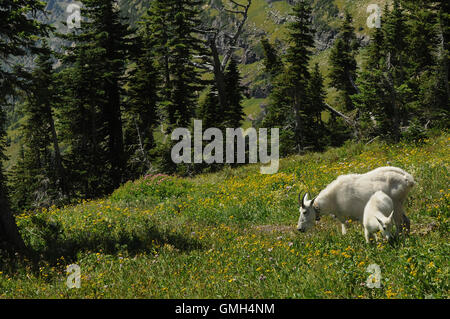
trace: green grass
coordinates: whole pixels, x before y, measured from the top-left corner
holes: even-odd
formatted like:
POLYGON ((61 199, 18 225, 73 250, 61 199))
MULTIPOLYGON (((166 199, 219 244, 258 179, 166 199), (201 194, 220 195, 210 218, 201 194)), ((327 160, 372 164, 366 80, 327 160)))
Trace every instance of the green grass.
POLYGON ((19 227, 28 246, 32 248, 38 258, 34 261, 10 259, 5 253, 0 253, 0 297, 7 298, 449 298, 449 211, 450 189, 449 180, 450 136, 433 136, 420 146, 401 144, 391 146, 380 143, 364 144, 349 143, 343 147, 331 149, 322 154, 314 153, 282 159, 279 173, 272 175, 259 175, 259 165, 247 165, 189 178, 159 175, 128 182, 104 200, 83 201, 77 205, 60 208, 53 207, 34 212, 26 212, 16 217, 19 227), (298 213, 296 198, 299 191, 308 191, 315 194, 339 175, 351 172, 364 172, 388 163, 404 168, 418 181, 404 206, 411 221, 411 234, 393 244, 382 242, 370 245, 365 244, 361 224, 350 223, 347 235, 341 236, 338 224, 332 218, 324 217, 311 232, 299 233, 295 230, 298 213), (74 262, 81 267, 81 289, 66 288, 66 267, 74 262), (371 263, 381 267, 381 288, 368 288, 365 284, 369 274, 366 270, 371 263))

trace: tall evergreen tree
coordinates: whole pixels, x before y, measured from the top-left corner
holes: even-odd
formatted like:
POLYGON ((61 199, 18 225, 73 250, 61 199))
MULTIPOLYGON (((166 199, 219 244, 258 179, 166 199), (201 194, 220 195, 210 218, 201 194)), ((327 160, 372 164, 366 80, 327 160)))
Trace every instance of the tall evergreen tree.
POLYGON ((172 36, 168 43, 171 54, 170 64, 169 68, 171 76, 171 94, 167 109, 169 124, 183 127, 187 127, 194 114, 198 93, 202 89, 200 75, 197 69, 192 63, 194 55, 202 51, 202 43, 196 35, 196 27, 200 24, 199 15, 199 6, 201 2, 194 0, 184 0, 182 1, 176 1, 172 6, 172 12, 174 19, 172 22, 172 36))
POLYGON ((168 43, 172 33, 171 26, 171 21, 173 21, 173 12, 172 7, 175 0, 156 0, 151 3, 149 8, 143 17, 141 22, 143 31, 148 37, 145 39, 149 41, 146 45, 151 45, 153 51, 156 59, 155 61, 157 69, 162 76, 162 99, 169 102, 171 89, 171 79, 169 67, 170 52, 168 43))
POLYGON ((25 123, 22 127, 25 143, 21 160, 17 165, 15 172, 19 174, 27 173, 23 176, 14 176, 12 199, 15 209, 21 209, 44 205, 48 206, 63 199, 67 193, 66 180, 53 113, 54 104, 58 100, 51 52, 46 41, 44 41, 43 52, 38 56, 35 69, 31 72, 31 80, 28 85, 26 101, 23 105, 24 109, 25 123), (23 188, 19 183, 24 183, 28 189, 24 194, 20 194, 16 191, 23 188), (24 195, 28 197, 22 203, 24 195))
POLYGON ((309 90, 310 102, 309 107, 307 111, 310 129, 305 133, 309 135, 306 139, 312 142, 316 149, 320 149, 327 144, 326 137, 326 133, 325 126, 322 120, 322 113, 324 110, 324 104, 326 96, 324 85, 324 80, 321 72, 320 71, 318 63, 316 63, 313 70, 311 74, 311 78, 309 82, 309 90))
POLYGON ((357 65, 355 57, 358 46, 352 23, 354 18, 347 12, 345 12, 345 17, 338 36, 331 51, 330 57, 331 73, 330 71, 331 85, 342 92, 345 107, 343 108, 347 111, 350 111, 354 109, 350 96, 358 92, 355 84, 357 65))
POLYGON ((5 0, 0 2, 0 240, 8 242, 10 246, 19 249, 24 249, 25 245, 19 233, 10 209, 5 177, 3 171, 2 162, 5 158, 4 148, 6 144, 5 139, 6 134, 5 129, 5 115, 2 108, 9 102, 8 96, 13 93, 12 90, 14 84, 19 84, 18 78, 7 65, 11 58, 24 56, 30 53, 36 52, 37 48, 35 41, 37 36, 47 35, 49 27, 35 20, 36 14, 44 10, 44 4, 36 0, 5 0))
POLYGON ((241 84, 241 79, 236 60, 233 58, 231 58, 225 73, 224 78, 225 85, 226 91, 226 100, 227 110, 225 110, 225 117, 224 121, 227 127, 233 128, 237 128, 241 126, 241 123, 245 116, 242 105, 244 87, 241 84))
POLYGON ((399 0, 394 0, 392 11, 385 10, 385 16, 383 25, 383 29, 385 41, 386 55, 386 76, 389 93, 389 107, 386 114, 387 117, 392 118, 392 125, 391 136, 394 141, 399 141, 400 137, 400 129, 402 122, 406 125, 408 110, 408 102, 410 98, 410 92, 404 84, 407 79, 409 63, 407 37, 409 29, 406 23, 406 16, 404 10, 401 6, 399 0))
MULTIPOLYGON (((116 0, 83 0, 85 7, 82 11, 87 20, 81 22, 81 32, 67 37, 76 43, 75 47, 68 48, 69 56, 66 61, 76 61, 78 69, 74 70, 80 80, 92 81, 96 84, 90 88, 89 101, 85 103, 81 101, 75 102, 82 109, 89 105, 89 110, 82 110, 89 112, 91 120, 90 137, 82 138, 85 143, 87 138, 93 141, 92 150, 104 152, 103 158, 106 162, 106 170, 100 169, 96 172, 107 172, 105 177, 111 181, 103 181, 106 191, 111 191, 122 183, 126 160, 124 151, 122 117, 122 87, 124 80, 125 68, 130 42, 130 36, 132 32, 120 14, 116 0), (84 68, 92 77, 88 80, 82 73, 84 68), (99 120, 94 118, 99 115, 99 120)), ((105 167, 105 163, 98 161, 97 166, 105 167)), ((84 93, 84 97, 78 97, 83 99, 88 95, 84 93)), ((83 90, 81 86, 76 90, 83 90)))
POLYGON ((269 73, 269 78, 272 79, 279 74, 283 69, 283 65, 281 60, 276 50, 270 43, 267 38, 263 38, 261 41, 262 47, 263 45, 264 55, 264 59, 265 71, 268 75, 269 73))
POLYGON ((208 89, 205 98, 199 103, 199 107, 197 113, 197 117, 201 120, 204 127, 207 128, 213 128, 225 129, 227 126, 224 120, 226 120, 225 111, 221 109, 221 105, 220 105, 217 87, 212 83, 208 89))
MULTIPOLYGON (((309 92, 308 93, 310 79, 309 64, 310 59, 314 45, 314 32, 311 19, 311 8, 307 1, 299 1, 293 8, 293 15, 295 20, 289 26, 289 41, 290 45, 287 51, 286 58, 286 72, 285 81, 277 82, 283 86, 276 88, 273 102, 277 104, 282 108, 287 104, 291 107, 290 113, 293 113, 292 124, 288 124, 289 126, 293 124, 293 138, 296 150, 300 151, 307 145, 314 141, 307 141, 305 137, 305 132, 310 129, 310 120, 307 113, 310 105, 309 92)), ((286 125, 279 123, 283 126, 286 125)))
POLYGON ((94 198, 106 193, 111 184, 111 180, 107 175, 107 160, 106 135, 101 107, 104 102, 101 85, 99 86, 100 71, 98 67, 100 56, 95 49, 91 49, 80 44, 74 50, 73 54, 65 57, 68 68, 61 72, 59 77, 61 88, 66 93, 62 96, 61 121, 61 138, 66 147, 67 168, 71 182, 70 188, 74 191, 74 196, 94 198))
POLYGON ((161 77, 156 68, 153 48, 148 30, 145 26, 141 31, 140 40, 141 45, 134 59, 136 64, 130 73, 128 81, 128 90, 127 94, 129 98, 127 102, 125 114, 125 145, 128 155, 128 168, 130 177, 137 177, 147 172, 151 167, 150 151, 155 147, 155 141, 153 136, 153 132, 159 121, 157 109, 159 98, 160 86, 159 82, 161 77))
MULTIPOLYGON (((314 45, 314 32, 311 19, 311 9, 307 1, 298 1, 293 9, 294 22, 289 25, 289 46, 285 58, 286 62, 283 71, 272 80, 274 87, 271 93, 266 115, 261 125, 265 127, 277 127, 281 129, 280 134, 280 152, 284 154, 301 151, 304 147, 317 145, 317 141, 311 132, 316 129, 315 125, 317 116, 317 111, 316 107, 312 106, 311 83, 311 76, 309 68, 310 59, 314 45)), ((314 96, 317 100, 318 95, 314 96)))
POLYGON ((409 60, 407 82, 412 95, 412 110, 415 116, 419 118, 423 124, 432 122, 442 122, 438 119, 445 118, 445 113, 448 108, 448 97, 447 93, 448 81, 445 76, 446 73, 444 47, 445 39, 441 21, 442 16, 440 13, 441 7, 439 1, 429 1, 419 0, 415 1, 407 0, 402 0, 402 6, 406 9, 407 23, 410 31, 407 39, 409 60))
POLYGON ((187 127, 195 112, 198 94, 202 87, 202 83, 198 69, 194 66, 194 56, 204 52, 204 44, 197 35, 197 26, 201 24, 199 17, 199 7, 202 2, 195 0, 184 0, 180 1, 170 0, 157 0, 152 2, 151 6, 146 16, 145 20, 152 35, 154 45, 155 55, 158 62, 158 68, 163 76, 164 85, 163 89, 162 100, 160 104, 167 123, 169 127, 187 127))

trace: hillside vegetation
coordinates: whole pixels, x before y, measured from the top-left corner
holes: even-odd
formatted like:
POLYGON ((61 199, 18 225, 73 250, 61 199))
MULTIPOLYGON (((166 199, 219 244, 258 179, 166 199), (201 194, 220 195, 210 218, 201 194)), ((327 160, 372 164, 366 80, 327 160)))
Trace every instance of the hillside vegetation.
MULTIPOLYGON (((243 77, 243 84, 249 88, 250 96, 245 100, 244 109, 247 116, 243 124, 244 129, 252 125, 252 120, 256 119, 262 110, 261 106, 267 105, 267 81, 264 77, 263 62, 263 52, 260 41, 263 35, 267 37, 271 43, 276 43, 280 51, 286 51, 287 26, 292 9, 288 0, 277 0, 273 1, 261 0, 252 0, 247 23, 236 54, 241 63, 239 67, 243 77)), ((355 19, 354 26, 359 37, 367 37, 370 31, 367 27, 366 22, 368 15, 366 11, 369 4, 375 3, 383 7, 387 0, 344 1, 340 0, 314 0, 313 4, 314 12, 314 24, 317 31, 316 40, 319 46, 311 64, 319 63, 321 71, 328 83, 329 65, 328 67, 329 49, 333 42, 344 10, 348 10, 355 19)), ((17 110, 8 114, 11 123, 8 127, 8 138, 10 145, 7 149, 8 159, 4 165, 7 171, 16 163, 20 153, 20 144, 23 143, 20 125, 23 119, 17 110)), ((62 23, 67 18, 66 7, 72 2, 65 0, 47 0, 47 13, 44 19, 56 27, 57 31, 65 33, 67 28, 62 23)), ((121 0, 119 4, 123 14, 134 25, 149 7, 150 1, 132 0, 121 0)), ((214 6, 219 6, 221 1, 211 0, 206 8, 206 15, 214 17, 215 13, 214 6)), ((327 87, 327 103, 336 104, 336 93, 334 89, 327 87)), ((61 40, 53 36, 50 40, 52 47, 61 47, 61 40)))
POLYGON ((189 178, 161 175, 150 175, 122 186, 109 197, 99 200, 83 201, 76 205, 22 213, 16 219, 25 242, 40 257, 37 262, 9 260, 6 254, 0 258, 0 297, 7 298, 300 298, 449 298, 449 211, 450 191, 449 179, 450 139, 449 134, 426 139, 419 145, 398 144, 392 146, 376 142, 369 145, 348 143, 344 147, 330 149, 322 154, 314 153, 282 159, 280 171, 273 175, 260 175, 258 165, 247 165, 189 178), (337 176, 347 173, 361 173, 388 164, 401 167, 413 175, 417 183, 404 206, 411 221, 411 235, 390 244, 384 242, 368 245, 364 242, 362 226, 352 221, 346 236, 341 236, 337 221, 325 216, 311 232, 298 233, 295 227, 298 216, 297 193, 305 190, 315 195, 337 176), (81 289, 66 288, 66 267, 74 262, 81 268, 81 289), (379 264, 381 271, 381 288, 367 288, 366 283, 370 273, 365 270, 371 264, 379 264))

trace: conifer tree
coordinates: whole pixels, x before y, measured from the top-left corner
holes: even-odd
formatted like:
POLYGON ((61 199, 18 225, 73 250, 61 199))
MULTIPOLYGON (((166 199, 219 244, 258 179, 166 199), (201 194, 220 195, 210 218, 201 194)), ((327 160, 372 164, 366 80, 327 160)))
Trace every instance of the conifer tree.
POLYGON ((65 57, 65 65, 69 66, 60 73, 59 78, 61 89, 66 93, 62 96, 61 121, 61 140, 67 147, 66 153, 68 174, 71 182, 70 188, 74 190, 74 196, 94 198, 107 193, 107 185, 112 185, 107 175, 106 167, 107 159, 106 139, 101 106, 104 101, 102 91, 98 81, 100 76, 99 71, 95 66, 100 64, 98 59, 100 55, 94 49, 90 50, 80 43, 71 55, 65 57))
POLYGON ((311 104, 310 83, 311 75, 309 69, 309 65, 310 59, 314 45, 314 32, 311 19, 311 9, 307 1, 299 1, 293 8, 294 21, 289 26, 289 45, 285 58, 286 62, 280 73, 272 79, 273 88, 270 97, 270 101, 267 107, 266 114, 261 124, 264 127, 275 127, 280 128, 280 153, 285 154, 301 151, 305 146, 311 146, 317 144, 309 131, 314 130, 315 116, 310 112, 315 111, 311 104))
POLYGON ((354 109, 350 96, 358 92, 355 84, 357 64, 355 57, 358 46, 352 23, 353 20, 351 15, 346 11, 345 17, 338 36, 331 51, 330 60, 331 70, 330 75, 331 81, 331 85, 337 89, 342 93, 345 107, 343 108, 347 111, 350 111, 354 109))
POLYGON ((5 0, 0 2, 0 241, 8 242, 9 246, 18 249, 25 249, 25 245, 19 233, 12 214, 10 207, 6 185, 6 180, 3 171, 2 161, 5 160, 5 139, 6 133, 4 128, 5 122, 5 115, 2 108, 8 103, 8 96, 13 93, 14 85, 20 84, 20 82, 12 70, 6 67, 6 62, 10 62, 10 58, 15 57, 21 57, 39 51, 35 42, 37 36, 46 36, 49 30, 49 27, 35 20, 37 13, 44 11, 44 4, 36 0, 5 0))
POLYGON ((439 123, 441 118, 445 118, 446 109, 448 109, 448 99, 446 87, 448 87, 448 79, 445 79, 445 74, 448 74, 448 67, 446 72, 444 53, 445 43, 444 29, 441 23, 443 15, 441 15, 441 7, 439 1, 429 1, 419 0, 415 1, 407 0, 402 0, 402 5, 406 10, 407 20, 406 22, 410 31, 407 38, 409 63, 408 70, 407 83, 412 95, 411 100, 410 114, 414 111, 414 116, 421 120, 422 124, 426 125, 432 122, 439 123))
POLYGON ((223 122, 225 123, 226 127, 237 128, 241 126, 241 123, 245 116, 242 105, 244 87, 241 84, 241 79, 236 60, 233 58, 231 58, 225 73, 224 78, 225 85, 226 91, 226 102, 227 108, 224 115, 225 117, 223 122))
POLYGON ((226 119, 224 110, 222 110, 219 102, 218 91, 215 85, 211 84, 203 101, 200 102, 199 107, 197 113, 197 117, 201 120, 204 127, 207 128, 214 128, 225 129, 227 126, 224 120, 226 119))
MULTIPOLYGON (((124 151, 122 117, 122 101, 125 64, 128 58, 128 53, 130 45, 130 35, 132 31, 121 16, 116 1, 112 0, 83 0, 85 7, 82 11, 86 21, 81 22, 81 32, 65 37, 76 43, 75 47, 68 48, 69 56, 65 61, 76 61, 78 70, 74 70, 79 80, 91 81, 96 84, 89 88, 90 92, 87 103, 89 110, 84 109, 83 112, 87 111, 90 115, 90 137, 81 137, 85 147, 88 139, 92 141, 91 149, 96 153, 105 153, 99 159, 96 165, 102 167, 97 170, 96 176, 103 171, 102 182, 104 189, 109 192, 116 188, 123 180, 124 171, 126 160, 124 151), (87 71, 92 78, 87 78, 81 73, 87 71)), ((86 103, 80 101, 74 103, 81 108, 86 108, 86 103)), ((80 85, 76 90, 83 90, 80 85)), ((84 175, 89 179, 93 176, 84 175)), ((84 99, 87 93, 82 98, 79 94, 79 98, 84 99)), ((90 162, 93 158, 85 162, 90 162)))
POLYGON ((398 0, 394 0, 392 11, 389 12, 386 10, 383 26, 386 54, 386 78, 389 91, 389 107, 385 109, 387 118, 392 119, 392 125, 391 136, 394 141, 399 141, 400 137, 400 129, 402 122, 406 125, 408 110, 408 102, 410 99, 410 90, 404 90, 407 86, 404 85, 408 75, 408 69, 409 63, 407 37, 409 29, 406 23, 406 15, 398 0))
POLYGON ((127 151, 129 173, 130 177, 137 177, 147 172, 152 167, 151 163, 150 152, 155 146, 155 141, 152 133, 159 122, 157 108, 160 97, 160 75, 157 71, 155 64, 154 50, 151 42, 150 35, 146 27, 141 32, 139 39, 142 44, 134 57, 135 65, 131 71, 128 81, 128 100, 126 104, 125 119, 125 146, 127 151))
POLYGON ((173 10, 171 9, 174 3, 174 0, 156 0, 151 3, 149 8, 142 18, 141 24, 143 32, 147 35, 146 40, 148 45, 152 47, 156 61, 155 61, 157 69, 162 77, 162 97, 163 101, 169 101, 171 89, 171 79, 169 67, 170 53, 168 44, 172 33, 171 26, 171 21, 173 21, 173 10))
POLYGON ((282 61, 281 60, 278 54, 275 49, 270 43, 267 38, 262 38, 261 43, 263 47, 264 53, 264 57, 265 73, 269 74, 269 78, 272 79, 279 74, 283 69, 282 61))
POLYGON ((169 62, 169 70, 171 77, 171 92, 167 107, 168 121, 170 125, 175 125, 179 127, 187 127, 194 114, 199 91, 202 87, 199 71, 192 63, 194 55, 202 51, 202 43, 196 35, 196 27, 200 24, 199 15, 199 8, 200 2, 196 0, 185 0, 183 1, 177 1, 171 6, 173 19, 171 23, 172 34, 168 44, 171 55, 169 62))
POLYGON ((321 72, 320 71, 318 63, 316 63, 313 70, 311 74, 311 78, 309 82, 309 96, 310 102, 309 107, 307 111, 309 122, 308 120, 310 129, 305 133, 309 135, 306 139, 312 142, 316 149, 322 148, 326 143, 326 133, 324 124, 322 120, 322 113, 324 110, 324 104, 326 96, 324 85, 324 80, 321 72))
POLYGON ((35 206, 48 206, 62 200, 67 193, 66 179, 54 119, 54 104, 58 101, 51 51, 44 39, 43 50, 37 59, 35 68, 31 74, 31 80, 28 84, 27 97, 23 106, 23 113, 25 117, 25 123, 22 127, 25 143, 21 160, 17 165, 16 173, 20 174, 26 172, 25 176, 14 176, 15 181, 12 185, 12 201, 15 209, 26 209, 35 206), (24 194, 19 194, 16 189, 24 188, 17 183, 24 183, 28 189, 24 194), (23 203, 23 195, 28 196, 23 203), (15 200, 17 193, 20 200, 15 200))
POLYGON ((195 0, 185 0, 181 1, 169 0, 154 0, 143 21, 151 34, 158 70, 163 76, 162 100, 159 105, 168 127, 187 127, 195 112, 199 92, 203 84, 198 70, 193 63, 195 56, 204 52, 204 44, 197 35, 197 26, 201 24, 199 17, 199 6, 202 2, 195 0))
POLYGON ((273 125, 290 128, 295 150, 299 151, 312 142, 305 139, 305 132, 311 128, 311 123, 308 112, 310 102, 308 89, 310 80, 309 63, 314 45, 314 31, 312 27, 311 16, 311 9, 306 1, 299 1, 293 8, 293 15, 295 19, 289 26, 289 41, 290 45, 287 51, 286 58, 286 74, 283 76, 279 76, 275 82, 278 87, 275 86, 271 103, 273 105, 268 108, 268 113, 275 113, 286 112, 285 107, 290 105, 290 110, 283 115, 269 114, 264 123, 273 125), (283 124, 276 121, 284 119, 283 124), (294 114, 289 118, 285 118, 289 114, 294 114))
POLYGON ((287 84, 289 80, 287 72, 284 70, 272 80, 273 88, 269 97, 269 102, 266 108, 264 117, 259 126, 265 128, 279 128, 280 144, 280 154, 284 155, 289 154, 298 149, 298 145, 295 134, 295 126, 296 128, 295 118, 293 115, 292 99, 290 95, 291 93, 291 88, 287 84))

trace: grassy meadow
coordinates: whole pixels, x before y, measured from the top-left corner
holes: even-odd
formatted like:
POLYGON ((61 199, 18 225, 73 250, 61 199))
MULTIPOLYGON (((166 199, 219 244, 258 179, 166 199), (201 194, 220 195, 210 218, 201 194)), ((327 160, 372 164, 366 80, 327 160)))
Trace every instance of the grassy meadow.
POLYGON ((314 153, 282 159, 279 172, 273 175, 260 175, 260 164, 226 168, 219 172, 188 178, 160 175, 150 175, 124 185, 107 198, 80 202, 75 205, 60 208, 52 207, 16 216, 23 239, 34 252, 35 258, 12 258, 0 250, 0 298, 449 298, 449 224, 450 180, 449 175, 450 135, 433 136, 419 144, 403 144, 391 145, 375 142, 369 145, 349 143, 342 147, 330 149, 323 153, 314 153), (308 191, 314 195, 342 173, 361 173, 388 164, 401 167, 413 175, 417 183, 405 204, 406 211, 411 220, 411 234, 392 243, 380 242, 369 245, 365 244, 362 225, 350 221, 347 235, 341 236, 339 223, 328 216, 321 219, 313 230, 303 234, 296 231, 298 215, 297 196, 299 191, 308 191), (66 267, 71 264, 79 264, 81 272, 81 288, 68 289, 66 267), (378 264, 381 270, 381 288, 369 288, 366 283, 370 273, 366 271, 370 264, 378 264))

